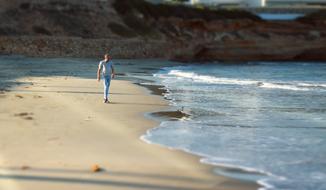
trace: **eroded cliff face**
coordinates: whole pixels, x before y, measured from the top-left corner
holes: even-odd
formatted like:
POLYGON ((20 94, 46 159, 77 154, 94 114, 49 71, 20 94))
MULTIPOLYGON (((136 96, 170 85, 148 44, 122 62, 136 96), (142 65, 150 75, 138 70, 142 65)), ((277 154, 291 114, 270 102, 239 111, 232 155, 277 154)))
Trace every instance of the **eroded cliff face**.
MULTIPOLYGON (((215 60, 238 61, 251 61, 262 60, 266 61, 281 60, 287 61, 298 60, 319 61, 326 60, 325 54, 321 53, 323 49, 325 49, 326 42, 325 27, 317 27, 313 25, 300 23, 295 21, 291 22, 256 22, 248 21, 248 25, 239 27, 230 20, 231 26, 225 27, 228 31, 224 31, 220 32, 215 30, 215 37, 210 35, 210 40, 205 39, 205 42, 200 42, 190 47, 188 51, 193 52, 187 56, 183 56, 182 53, 176 56, 177 59, 185 60, 195 60, 204 61, 215 60)), ((216 26, 216 24, 209 23, 208 25, 216 26)))
POLYGON ((89 57, 96 56, 105 51, 110 50, 116 57, 131 58, 167 58, 185 61, 211 61, 215 60, 230 61, 284 60, 289 61, 297 60, 314 61, 326 61, 326 55, 324 51, 326 47, 326 17, 324 12, 316 13, 296 21, 263 21, 253 14, 243 11, 236 10, 234 11, 199 9, 180 6, 154 5, 141 0, 111 0, 107 1, 91 0, 13 0, 0 4, 0 53, 14 53, 38 56, 68 56, 89 57))
POLYGON ((183 7, 159 6, 149 5, 143 6, 129 0, 117 1, 113 4, 119 14, 123 18, 131 14, 139 15, 139 22, 146 23, 147 28, 151 28, 153 33, 157 33, 165 39, 174 42, 178 48, 176 48, 171 58, 183 61, 210 61, 214 60, 231 61, 256 61, 261 60, 272 61, 277 60, 292 61, 296 60, 315 61, 326 61, 326 56, 323 52, 326 47, 326 15, 323 11, 316 13, 295 21, 263 21, 256 16, 244 11, 215 11, 192 9, 183 7), (125 8, 120 10, 119 7, 125 8))
POLYGON ((8 2, 6 3, 1 2, 7 6, 0 8, 0 34, 10 36, 19 36, 23 35, 30 36, 56 36, 92 38, 106 38, 117 37, 110 29, 110 20, 113 20, 117 22, 122 22, 119 17, 111 6, 112 1, 72 0, 3 0, 8 2))
MULTIPOLYGON (((205 35, 210 37, 210 39, 203 43, 199 43, 189 49, 193 52, 191 56, 185 57, 181 54, 178 58, 182 60, 198 60, 203 61, 216 60, 239 61, 246 61, 265 60, 269 61, 276 60, 282 60, 289 61, 296 60, 321 61, 326 60, 326 55, 322 53, 326 45, 326 27, 325 23, 316 25, 311 23, 304 23, 297 21, 263 22, 259 22, 248 20, 245 25, 236 24, 236 21, 227 21, 226 27, 221 28, 217 28, 211 33, 205 35), (215 36, 209 35, 215 33, 215 36)), ((218 24, 214 23, 205 23, 209 26, 222 26, 222 23, 218 24)))

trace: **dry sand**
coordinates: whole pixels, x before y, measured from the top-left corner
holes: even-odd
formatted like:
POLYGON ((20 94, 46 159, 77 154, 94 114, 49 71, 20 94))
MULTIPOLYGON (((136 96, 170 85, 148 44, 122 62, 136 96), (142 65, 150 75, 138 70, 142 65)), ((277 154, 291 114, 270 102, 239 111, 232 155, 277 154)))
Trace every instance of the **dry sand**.
POLYGON ((25 85, 17 86, 0 96, 0 190, 63 190, 134 189, 171 189, 175 190, 208 189, 257 189, 256 184, 241 182, 212 174, 212 166, 199 164, 199 158, 179 151, 166 149, 160 146, 147 144, 138 138, 149 128, 159 124, 142 116, 146 112, 158 111, 167 108, 166 102, 159 96, 150 95, 147 90, 128 81, 114 80, 111 86, 111 96, 112 104, 102 104, 102 83, 97 83, 96 80, 67 77, 47 77, 43 78, 23 78, 18 81, 29 82, 25 85), (91 172, 98 167, 102 168, 100 172, 91 172))

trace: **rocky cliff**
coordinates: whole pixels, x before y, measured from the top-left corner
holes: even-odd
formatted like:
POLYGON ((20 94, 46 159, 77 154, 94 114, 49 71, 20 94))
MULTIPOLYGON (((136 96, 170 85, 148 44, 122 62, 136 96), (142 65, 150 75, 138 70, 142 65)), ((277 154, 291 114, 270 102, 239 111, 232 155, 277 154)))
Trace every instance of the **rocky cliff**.
POLYGON ((233 61, 282 60, 291 61, 295 60, 316 61, 326 61, 326 56, 323 52, 326 48, 326 21, 324 12, 315 13, 295 21, 264 21, 252 14, 241 10, 213 10, 171 5, 154 5, 141 0, 1 0, 0 5, 0 54, 23 54, 33 56, 58 56, 91 57, 98 56, 106 51, 110 51, 115 57, 124 58, 166 58, 184 61, 210 61, 214 60, 233 61))

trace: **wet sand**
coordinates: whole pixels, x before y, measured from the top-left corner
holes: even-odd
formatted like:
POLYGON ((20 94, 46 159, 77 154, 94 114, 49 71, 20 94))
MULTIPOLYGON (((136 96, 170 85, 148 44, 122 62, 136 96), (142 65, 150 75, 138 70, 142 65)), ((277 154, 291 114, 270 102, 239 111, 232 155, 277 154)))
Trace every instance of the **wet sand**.
POLYGON ((68 77, 28 77, 17 80, 26 84, 11 88, 9 92, 4 92, 0 99, 0 119, 1 123, 0 142, 0 189, 11 190, 49 190, 56 189, 79 190, 88 189, 97 190, 104 189, 108 190, 113 189, 168 189, 175 190, 232 189, 236 190, 257 189, 257 185, 216 175, 212 171, 212 166, 199 163, 199 158, 176 150, 170 150, 157 145, 147 144, 139 139, 148 129, 158 125, 157 121, 146 119, 143 115, 148 112, 157 112, 168 109, 167 103, 162 97, 151 95, 147 89, 123 80, 113 80, 111 88, 111 104, 102 104, 102 83, 97 83, 96 80, 68 77))
POLYGON ((163 111, 155 112, 151 113, 151 116, 157 117, 168 120, 174 120, 185 119, 190 117, 190 115, 180 110, 175 110, 177 111, 163 111))

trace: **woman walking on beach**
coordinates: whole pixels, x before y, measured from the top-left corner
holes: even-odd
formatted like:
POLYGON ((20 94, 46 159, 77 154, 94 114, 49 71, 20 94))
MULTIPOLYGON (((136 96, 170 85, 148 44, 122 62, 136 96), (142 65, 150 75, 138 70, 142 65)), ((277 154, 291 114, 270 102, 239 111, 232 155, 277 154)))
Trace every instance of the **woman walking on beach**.
POLYGON ((110 83, 111 83, 111 78, 114 78, 115 74, 114 70, 113 63, 109 54, 105 54, 104 56, 104 60, 100 61, 98 68, 97 75, 97 79, 99 82, 101 77, 100 74, 102 70, 102 75, 104 82, 103 81, 104 87, 104 103, 110 103, 108 99, 110 83))

